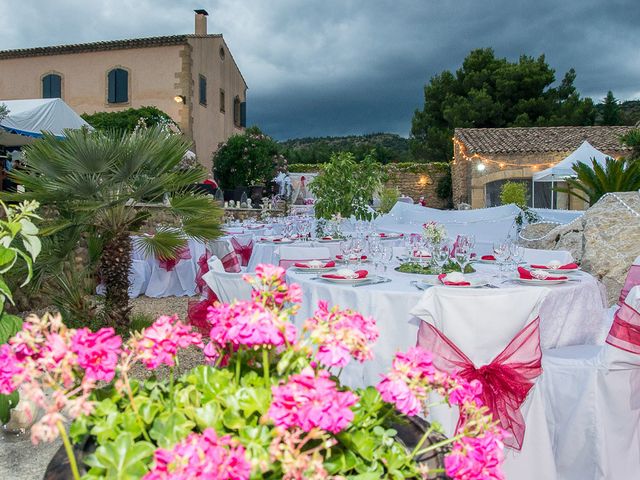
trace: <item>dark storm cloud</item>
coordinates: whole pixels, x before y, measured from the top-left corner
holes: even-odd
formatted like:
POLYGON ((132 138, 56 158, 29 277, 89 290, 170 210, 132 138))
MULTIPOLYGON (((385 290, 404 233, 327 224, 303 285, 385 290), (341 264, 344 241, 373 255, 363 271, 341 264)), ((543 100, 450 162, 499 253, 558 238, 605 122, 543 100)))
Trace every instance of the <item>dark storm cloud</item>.
POLYGON ((205 8, 210 11, 209 32, 222 32, 248 83, 248 120, 278 138, 366 133, 384 131, 408 134, 413 111, 423 104, 423 85, 434 75, 445 69, 455 70, 471 49, 492 46, 498 55, 515 60, 522 54, 537 56, 544 53, 559 80, 571 66, 578 72, 576 84, 582 94, 600 100, 610 88, 619 99, 640 98, 640 11, 635 0, 532 0, 528 1, 426 0, 203 0, 199 1, 141 0, 114 0, 99 2, 28 0, 0 0, 0 45, 1 49, 191 32, 193 28, 192 8, 205 8))

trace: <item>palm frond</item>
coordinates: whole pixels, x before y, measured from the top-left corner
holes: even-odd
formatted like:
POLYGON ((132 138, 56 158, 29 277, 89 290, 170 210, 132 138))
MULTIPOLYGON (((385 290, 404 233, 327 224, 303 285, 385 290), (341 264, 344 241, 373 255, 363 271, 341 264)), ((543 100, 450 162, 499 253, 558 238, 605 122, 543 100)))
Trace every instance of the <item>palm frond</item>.
POLYGON ((157 231, 155 235, 137 237, 134 244, 134 248, 138 248, 142 250, 143 254, 147 257, 167 258, 165 259, 175 258, 178 250, 186 245, 186 237, 180 232, 175 230, 165 229, 157 231))

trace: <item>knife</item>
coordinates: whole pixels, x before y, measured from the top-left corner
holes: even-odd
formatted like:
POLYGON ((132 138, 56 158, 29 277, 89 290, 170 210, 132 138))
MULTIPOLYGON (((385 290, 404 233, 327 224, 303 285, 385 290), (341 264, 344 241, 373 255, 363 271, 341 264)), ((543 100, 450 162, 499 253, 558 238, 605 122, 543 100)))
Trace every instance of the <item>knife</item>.
POLYGON ((352 287, 357 287, 371 285, 379 284, 384 283, 391 282, 391 278, 381 278, 383 279, 376 280, 372 280, 370 281, 353 284, 352 287))

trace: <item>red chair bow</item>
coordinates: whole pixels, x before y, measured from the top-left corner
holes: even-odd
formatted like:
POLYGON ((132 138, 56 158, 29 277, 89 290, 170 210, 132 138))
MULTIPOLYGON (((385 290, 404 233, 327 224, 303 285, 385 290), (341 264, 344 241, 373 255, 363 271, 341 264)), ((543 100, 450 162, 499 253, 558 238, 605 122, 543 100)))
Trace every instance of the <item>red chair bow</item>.
POLYGON ((615 314, 613 323, 606 340, 606 343, 631 353, 640 354, 640 313, 624 302, 615 314))
POLYGON ((241 263, 238 256, 235 251, 234 251, 225 255, 221 260, 223 267, 226 272, 235 273, 241 272, 241 263))
MULTIPOLYGON (((525 423, 520 408, 534 384, 533 380, 542 373, 539 331, 539 318, 536 318, 515 336, 507 346, 490 364, 478 367, 450 340, 435 327, 426 322, 421 322, 418 334, 418 345, 433 354, 433 365, 442 371, 460 376, 468 381, 477 380, 482 384, 483 389, 481 397, 485 406, 489 409, 494 419, 499 421, 501 427, 513 435, 504 440, 505 445, 518 450, 522 448, 525 431, 525 423)), ((462 424, 459 419, 458 427, 462 424)))
POLYGON ((211 256, 210 250, 206 250, 200 257, 197 262, 197 266, 198 266, 195 280, 196 286, 196 293, 201 294, 199 295, 206 294, 208 295, 209 290, 208 286, 202 277, 209 271, 208 259, 209 260, 211 256))
POLYGON ((231 240, 232 246, 235 252, 240 258, 242 266, 247 266, 253 250, 253 246, 254 244, 252 239, 246 245, 242 245, 234 236, 231 240))
POLYGON ((619 298, 618 303, 621 307, 623 305, 628 294, 631 289, 635 286, 640 284, 640 265, 635 265, 635 264, 631 266, 626 278, 625 283, 623 287, 619 298))
POLYGON ((167 258, 159 258, 159 266, 165 270, 169 272, 173 271, 175 267, 180 261, 192 258, 188 245, 186 245, 177 250, 176 257, 171 259, 167 258))

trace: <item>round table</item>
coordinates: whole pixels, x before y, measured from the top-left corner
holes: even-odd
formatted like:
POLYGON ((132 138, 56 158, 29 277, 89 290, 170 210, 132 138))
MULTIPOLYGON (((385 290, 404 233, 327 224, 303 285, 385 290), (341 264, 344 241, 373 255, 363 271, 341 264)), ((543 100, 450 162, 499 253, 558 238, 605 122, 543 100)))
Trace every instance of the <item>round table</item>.
MULTIPOLYGON (((319 300, 327 300, 330 306, 353 309, 376 320, 380 336, 373 349, 374 359, 363 364, 352 360, 342 373, 341 378, 349 386, 360 387, 377 384, 381 374, 388 371, 395 353, 399 351, 405 351, 416 344, 419 321, 409 313, 418 302, 423 292, 410 282, 426 277, 422 275, 401 273, 393 270, 397 263, 392 263, 385 275, 391 282, 354 287, 348 284, 337 284, 318 279, 314 275, 292 269, 287 270, 287 282, 299 284, 303 291, 303 303, 295 319, 296 325, 301 326, 305 319, 312 316, 319 300)), ((588 273, 580 272, 572 275, 577 281, 545 287, 551 289, 540 308, 541 330, 541 344, 543 349, 573 345, 602 343, 605 335, 603 320, 605 316, 605 297, 603 285, 588 273)), ((477 276, 481 275, 494 285, 529 289, 542 287, 500 282, 497 269, 494 265, 474 264, 477 276)), ((374 268, 369 264, 365 264, 364 268, 374 268)), ((441 286, 431 288, 450 288, 441 286)))

